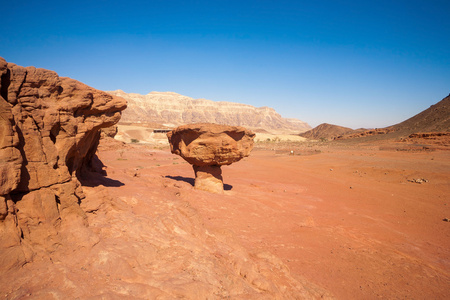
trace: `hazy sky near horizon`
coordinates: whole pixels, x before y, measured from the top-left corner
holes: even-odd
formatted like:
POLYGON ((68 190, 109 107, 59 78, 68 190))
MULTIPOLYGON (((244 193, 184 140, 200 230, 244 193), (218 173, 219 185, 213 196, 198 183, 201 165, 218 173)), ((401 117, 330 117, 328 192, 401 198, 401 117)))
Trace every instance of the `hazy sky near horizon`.
POLYGON ((39 67, 56 71, 61 76, 71 77, 100 90, 116 90, 144 94, 154 91, 170 91, 192 97, 273 107, 284 117, 297 118, 307 122, 313 127, 325 122, 353 128, 383 127, 401 122, 441 100, 450 93, 450 0, 440 0, 318 1, 225 1, 132 1, 82 1, 1 1, 2 23, 0 30, 0 56, 18 65, 39 67))

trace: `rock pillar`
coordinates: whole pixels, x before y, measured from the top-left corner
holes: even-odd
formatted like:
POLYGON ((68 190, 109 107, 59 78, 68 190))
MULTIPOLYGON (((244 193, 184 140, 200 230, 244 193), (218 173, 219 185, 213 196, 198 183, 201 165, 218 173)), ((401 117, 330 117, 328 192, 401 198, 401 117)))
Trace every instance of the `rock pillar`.
POLYGON ((223 188, 223 184, 222 171, 220 166, 212 165, 200 166, 192 165, 195 173, 195 188, 201 190, 207 191, 215 193, 223 193, 224 189, 223 188))

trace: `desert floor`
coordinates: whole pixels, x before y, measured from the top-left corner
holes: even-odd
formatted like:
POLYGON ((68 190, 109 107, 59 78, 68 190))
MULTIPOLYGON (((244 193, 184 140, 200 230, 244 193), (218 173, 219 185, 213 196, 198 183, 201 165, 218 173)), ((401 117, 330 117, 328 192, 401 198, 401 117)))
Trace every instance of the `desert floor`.
POLYGON ((117 195, 138 193, 140 198, 145 198, 146 190, 157 189, 161 185, 196 210, 207 228, 231 231, 248 251, 267 251, 278 257, 288 266, 293 277, 313 283, 326 290, 339 299, 407 298, 418 299, 450 299, 450 222, 450 151, 416 148, 406 151, 404 147, 397 148, 396 144, 363 146, 318 144, 296 147, 294 155, 289 155, 288 146, 276 151, 270 144, 256 147, 249 157, 230 166, 222 167, 226 193, 219 195, 193 190, 194 174, 191 166, 164 148, 157 149, 147 146, 134 145, 131 149, 100 148, 99 156, 107 167, 108 177, 124 184, 108 187, 117 195))
POLYGON ((219 299, 223 298, 254 299, 332 298, 343 299, 450 299, 450 153, 445 146, 433 147, 382 142, 365 144, 357 143, 257 143, 250 156, 232 165, 223 167, 225 194, 214 194, 193 189, 194 173, 192 167, 181 158, 170 153, 168 145, 127 144, 107 139, 101 142, 98 153, 108 175, 93 174, 83 179, 85 198, 80 204, 86 213, 89 226, 87 230, 70 230, 71 222, 67 221, 67 239, 52 252, 44 251, 36 254, 32 262, 13 272, 0 275, 1 291, 6 299, 170 299, 183 297, 191 299, 219 299))

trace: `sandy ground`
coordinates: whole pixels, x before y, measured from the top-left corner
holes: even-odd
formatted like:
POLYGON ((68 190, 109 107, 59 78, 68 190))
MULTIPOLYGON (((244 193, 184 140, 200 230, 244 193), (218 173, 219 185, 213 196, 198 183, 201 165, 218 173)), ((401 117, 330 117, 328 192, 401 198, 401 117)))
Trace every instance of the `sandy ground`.
POLYGON ((149 176, 158 175, 174 183, 182 198, 198 211, 207 227, 230 230, 249 251, 268 251, 281 259, 290 269, 292 275, 318 285, 340 299, 408 298, 417 299, 448 299, 450 295, 450 223, 443 219, 450 218, 450 153, 446 151, 399 151, 378 149, 396 149, 387 147, 331 147, 327 145, 314 150, 297 150, 294 156, 282 152, 258 149, 241 162, 222 168, 226 192, 222 196, 192 189, 193 173, 191 166, 178 157, 169 153, 167 149, 160 150, 138 145, 133 151, 119 154, 118 150, 100 150, 100 157, 108 167, 109 176, 124 183, 119 189, 132 193, 149 176), (130 169, 135 169, 134 177, 125 176, 130 169), (151 153, 151 159, 143 158, 142 153, 151 153), (416 183, 417 179, 427 179, 422 183, 416 183))
POLYGON ((118 124, 118 133, 115 138, 117 140, 122 141, 127 143, 138 142, 142 144, 159 145, 169 145, 166 134, 164 133, 153 133, 154 128, 134 125, 130 125, 118 124))
POLYGON ((33 262, 16 271, 0 275, 0 290, 6 299, 166 299, 183 298, 194 299, 319 299, 323 298, 352 299, 450 299, 450 152, 444 148, 413 146, 397 143, 378 144, 312 143, 258 143, 249 157, 230 166, 222 167, 225 187, 225 194, 213 194, 193 189, 194 173, 192 167, 178 156, 171 154, 167 145, 124 144, 106 139, 101 142, 98 155, 106 166, 107 176, 95 175, 83 181, 86 198, 80 203, 87 215, 92 238, 86 243, 85 232, 73 233, 69 244, 63 242, 55 253, 37 254, 33 262), (73 242, 77 235, 84 244, 73 242))
MULTIPOLYGON (((138 141, 142 144, 159 145, 168 145, 166 134, 162 133, 153 133, 154 128, 146 127, 136 125, 132 125, 118 124, 119 131, 115 138, 120 141, 129 143, 133 141, 131 140, 138 141)), ((260 133, 256 133, 255 142, 260 143, 258 142, 274 141, 278 142, 282 141, 297 142, 303 142, 307 139, 294 134, 282 134, 260 133)), ((159 128, 164 126, 160 126, 159 128)))
POLYGON ((254 139, 256 143, 267 141, 281 141, 298 142, 302 142, 307 140, 306 138, 298 136, 299 135, 281 134, 260 133, 256 133, 256 135, 254 139))

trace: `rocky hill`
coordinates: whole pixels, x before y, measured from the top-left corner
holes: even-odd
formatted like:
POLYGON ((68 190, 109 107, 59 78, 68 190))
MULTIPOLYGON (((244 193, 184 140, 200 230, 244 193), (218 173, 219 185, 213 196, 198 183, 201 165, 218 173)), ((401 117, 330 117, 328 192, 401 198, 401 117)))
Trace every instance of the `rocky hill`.
POLYGON ((353 129, 336 125, 326 123, 322 123, 316 127, 306 132, 300 134, 300 136, 311 139, 331 139, 333 138, 353 131, 353 129))
POLYGON ((121 122, 138 123, 148 124, 149 123, 156 123, 163 124, 169 127, 174 127, 185 124, 196 123, 215 123, 236 126, 243 126, 252 129, 263 129, 275 133, 285 132, 288 133, 298 133, 306 131, 311 128, 307 123, 296 119, 287 119, 280 116, 273 108, 265 107, 256 108, 254 106, 230 102, 219 102, 203 99, 195 99, 172 92, 152 92, 146 95, 142 95, 134 93, 126 93, 122 90, 108 91, 109 94, 122 97, 126 99, 128 103, 128 108, 123 114, 121 122))
POLYGON ((370 141, 392 139, 410 140, 425 139, 429 142, 432 140, 438 144, 447 144, 448 134, 445 133, 450 132, 450 95, 449 95, 431 107, 400 123, 384 128, 350 130, 333 136, 333 131, 343 127, 333 125, 327 126, 329 124, 322 124, 311 130, 300 135, 302 136, 316 139, 321 137, 332 138, 335 140, 352 140, 358 138, 358 141, 370 141))
POLYGON ((388 127, 398 131, 411 133, 426 132, 446 132, 450 131, 450 93, 449 95, 436 104, 431 106, 427 109, 412 117, 398 124, 388 127))

